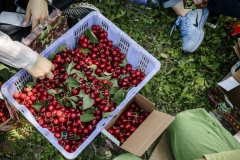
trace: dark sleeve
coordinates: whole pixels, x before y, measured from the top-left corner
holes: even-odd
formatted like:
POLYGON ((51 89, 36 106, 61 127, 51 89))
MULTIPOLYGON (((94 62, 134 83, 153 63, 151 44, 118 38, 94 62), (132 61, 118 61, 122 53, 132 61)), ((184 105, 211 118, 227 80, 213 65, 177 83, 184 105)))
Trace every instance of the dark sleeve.
POLYGON ((159 2, 159 4, 161 4, 170 0, 158 0, 159 2))
POLYGON ((227 16, 238 18, 240 18, 240 0, 209 0, 208 7, 209 10, 216 13, 227 16))

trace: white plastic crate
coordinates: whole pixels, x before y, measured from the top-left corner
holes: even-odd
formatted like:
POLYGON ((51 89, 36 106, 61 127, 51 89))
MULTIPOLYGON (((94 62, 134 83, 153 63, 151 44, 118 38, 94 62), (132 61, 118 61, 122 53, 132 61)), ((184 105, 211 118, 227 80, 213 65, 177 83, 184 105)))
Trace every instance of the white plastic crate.
POLYGON ((234 74, 240 67, 240 59, 237 63, 232 66, 231 70, 222 80, 222 81, 225 80, 234 74))
POLYGON ((130 2, 142 4, 146 4, 148 0, 129 0, 130 2))
MULTIPOLYGON (((129 2, 140 4, 147 4, 147 1, 149 0, 129 0, 129 2)), ((120 0, 116 0, 114 1, 118 1, 120 0)))
POLYGON ((78 149, 74 152, 70 153, 66 151, 59 145, 57 140, 51 132, 47 129, 41 127, 36 121, 34 117, 27 108, 22 105, 20 105, 15 101, 13 97, 13 93, 17 91, 22 91, 24 85, 32 79, 30 74, 25 71, 26 70, 21 70, 5 83, 3 84, 2 88, 2 92, 6 99, 16 107, 38 130, 42 134, 52 143, 52 145, 60 151, 62 155, 69 159, 73 159, 77 157, 87 146, 101 131, 104 127, 121 109, 130 99, 136 95, 139 91, 160 69, 160 62, 149 53, 115 25, 100 13, 98 12, 92 12, 84 18, 78 23, 69 30, 40 54, 46 57, 55 52, 59 46, 63 44, 67 44, 67 49, 73 49, 76 47, 79 37, 85 32, 87 28, 91 28, 93 24, 94 25, 99 25, 103 28, 108 32, 108 38, 113 41, 114 44, 121 49, 122 53, 126 54, 128 62, 132 65, 134 69, 140 68, 144 72, 146 76, 142 82, 136 87, 133 87, 128 93, 125 98, 117 107, 114 111, 113 114, 101 120, 94 131, 87 139, 84 143, 80 145, 78 149))

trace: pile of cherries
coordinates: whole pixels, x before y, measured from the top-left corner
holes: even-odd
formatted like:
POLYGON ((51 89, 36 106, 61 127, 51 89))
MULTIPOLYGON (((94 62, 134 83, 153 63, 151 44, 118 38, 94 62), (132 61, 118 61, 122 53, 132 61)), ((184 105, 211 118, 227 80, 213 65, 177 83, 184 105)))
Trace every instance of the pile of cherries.
MULTIPOLYGON (((21 93, 16 92, 13 96, 18 103, 23 105, 35 116, 36 120, 42 127, 47 129, 52 132, 57 139, 59 144, 67 151, 71 153, 75 151, 88 137, 94 130, 100 120, 104 117, 104 113, 108 113, 111 114, 119 103, 115 102, 115 93, 121 90, 127 91, 130 87, 137 86, 145 78, 145 74, 139 69, 133 70, 132 65, 126 62, 126 55, 122 53, 118 47, 114 47, 112 41, 108 39, 108 33, 99 26, 93 25, 90 30, 91 34, 99 41, 91 42, 92 37, 88 37, 83 35, 79 37, 78 46, 76 49, 63 49, 52 58, 52 62, 55 67, 53 71, 54 77, 52 80, 46 78, 41 80, 39 79, 35 82, 28 83, 21 93)), ((140 124, 143 118, 135 119, 136 123, 140 124)), ((131 128, 136 126, 131 121, 131 128)), ((140 116, 146 118, 147 114, 141 115, 140 116)))
POLYGON ((6 104, 4 100, 0 99, 0 124, 4 122, 9 118, 10 118, 10 117, 6 104))
POLYGON ((116 138, 122 143, 126 141, 131 135, 141 124, 149 115, 149 112, 145 112, 137 103, 133 102, 120 116, 116 122, 112 127, 108 129, 108 132, 114 136, 116 138))

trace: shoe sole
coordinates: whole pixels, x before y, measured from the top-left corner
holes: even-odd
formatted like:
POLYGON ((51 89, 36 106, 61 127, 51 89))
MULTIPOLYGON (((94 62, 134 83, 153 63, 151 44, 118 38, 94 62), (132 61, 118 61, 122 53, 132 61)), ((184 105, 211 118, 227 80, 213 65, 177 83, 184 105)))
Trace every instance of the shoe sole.
POLYGON ((82 3, 77 3, 73 4, 68 8, 64 10, 63 9, 63 14, 64 14, 66 18, 78 19, 82 19, 83 18, 91 12, 93 11, 97 11, 100 12, 100 10, 98 8, 91 4, 80 2, 82 3))
MULTIPOLYGON (((190 51, 189 50, 187 51, 183 51, 186 53, 191 53, 195 51, 200 45, 201 44, 204 37, 204 33, 203 28, 205 24, 209 14, 209 10, 207 9, 203 9, 203 15, 200 21, 200 30, 201 34, 199 35, 201 35, 197 44, 198 45, 194 45, 196 46, 190 51)), ((190 46, 189 48, 191 48, 190 46)))

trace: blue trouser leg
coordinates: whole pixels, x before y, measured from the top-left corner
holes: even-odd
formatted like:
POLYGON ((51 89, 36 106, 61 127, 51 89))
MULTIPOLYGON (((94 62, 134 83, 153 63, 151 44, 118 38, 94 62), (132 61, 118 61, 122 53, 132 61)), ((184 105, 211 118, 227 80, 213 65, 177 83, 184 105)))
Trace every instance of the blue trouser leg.
POLYGON ((168 1, 163 3, 163 7, 165 8, 169 8, 172 7, 181 1, 182 0, 170 0, 168 1))

